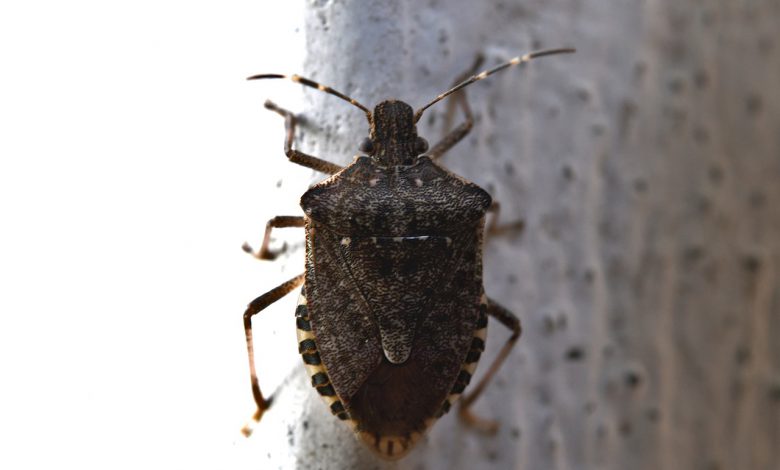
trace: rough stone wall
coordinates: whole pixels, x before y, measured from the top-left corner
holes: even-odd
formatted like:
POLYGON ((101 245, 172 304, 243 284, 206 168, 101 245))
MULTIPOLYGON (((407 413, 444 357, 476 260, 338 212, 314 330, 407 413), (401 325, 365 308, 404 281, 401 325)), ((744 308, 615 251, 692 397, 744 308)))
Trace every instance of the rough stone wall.
MULTIPOLYGON (((399 464, 377 463, 326 410, 303 376, 302 367, 284 388, 263 426, 282 436, 262 439, 270 460, 285 468, 334 468, 703 469, 774 469, 780 460, 780 334, 780 39, 780 3, 773 0, 727 2, 666 0, 481 2, 320 0, 306 3, 307 62, 302 74, 347 93, 369 107, 392 96, 417 107, 436 96, 482 52, 490 65, 537 48, 577 46, 577 55, 543 58, 522 69, 512 68, 467 89, 477 119, 473 133, 442 160, 447 167, 485 187, 502 205, 502 220, 525 219, 527 229, 520 237, 494 237, 485 247, 485 277, 488 294, 517 313, 525 326, 524 337, 476 407, 481 416, 501 418, 502 428, 496 438, 485 437, 463 426, 452 413, 441 420, 421 445, 399 464)), ((345 165, 368 129, 363 113, 333 97, 307 89, 307 119, 299 144, 306 151, 345 165)), ((420 131, 432 144, 440 136, 444 102, 426 112, 420 131)), ((480 375, 509 333, 493 321, 480 375)))

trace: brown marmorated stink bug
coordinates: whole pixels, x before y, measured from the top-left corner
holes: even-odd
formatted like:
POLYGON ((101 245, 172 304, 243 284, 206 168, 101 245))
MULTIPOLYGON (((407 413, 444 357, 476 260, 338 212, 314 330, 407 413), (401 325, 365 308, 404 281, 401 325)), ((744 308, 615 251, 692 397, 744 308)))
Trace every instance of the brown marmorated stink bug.
MULTIPOLYGON (((429 151, 426 140, 417 135, 416 125, 426 108, 469 85, 513 65, 521 65, 537 57, 575 51, 571 49, 554 49, 525 54, 486 71, 469 76, 416 111, 403 101, 389 100, 380 103, 371 111, 357 101, 333 89, 296 75, 261 74, 248 79, 286 78, 336 96, 363 110, 369 122, 369 135, 360 146, 361 153, 345 168, 292 149, 297 116, 267 101, 265 106, 286 118, 285 154, 290 161, 332 176, 310 187, 300 199, 305 216, 276 216, 268 222, 261 247, 256 253, 246 244, 243 249, 261 259, 274 259, 279 253, 268 249, 271 230, 283 227, 305 227, 306 243, 305 271, 252 301, 243 316, 249 358, 252 392, 258 409, 252 419, 258 422, 270 404, 260 390, 254 364, 252 317, 303 284, 295 314, 300 353, 313 385, 337 418, 346 422, 370 449, 384 459, 398 459, 407 453, 431 425, 449 409, 469 383, 485 344, 488 314, 513 332, 480 382, 461 400, 460 415, 466 422, 493 432, 497 423, 477 418, 469 409, 509 353, 522 331, 518 317, 486 296, 482 280, 482 253, 486 214, 499 210, 489 194, 478 186, 442 168, 434 162, 469 133, 474 119, 463 93, 455 94, 466 118, 429 151)), ((495 213, 486 233, 496 232, 495 213)))

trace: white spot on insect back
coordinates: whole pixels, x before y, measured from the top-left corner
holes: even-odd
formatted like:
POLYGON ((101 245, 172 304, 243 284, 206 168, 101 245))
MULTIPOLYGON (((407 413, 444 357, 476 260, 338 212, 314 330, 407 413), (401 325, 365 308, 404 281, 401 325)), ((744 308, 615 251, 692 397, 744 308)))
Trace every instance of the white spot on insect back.
POLYGON ((415 178, 414 182, 417 187, 422 187, 423 185, 423 181, 419 178, 415 178))
POLYGON ((383 336, 383 351, 386 358, 393 364, 403 364, 408 359, 411 352, 411 344, 400 343, 393 341, 386 345, 385 343, 385 339, 383 336))
POLYGON ((349 246, 351 242, 351 239, 348 237, 343 237, 341 241, 341 245, 345 246, 349 246))
POLYGON ((369 184, 371 187, 375 187, 376 186, 378 182, 378 178, 373 178, 369 180, 369 184))

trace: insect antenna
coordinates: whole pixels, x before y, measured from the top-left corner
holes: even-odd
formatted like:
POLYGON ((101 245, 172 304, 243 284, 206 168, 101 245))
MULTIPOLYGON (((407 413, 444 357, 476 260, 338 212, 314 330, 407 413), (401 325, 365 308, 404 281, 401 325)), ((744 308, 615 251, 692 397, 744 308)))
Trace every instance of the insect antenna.
POLYGON ((509 67, 522 64, 539 57, 550 55, 569 53, 573 53, 577 50, 573 48, 561 48, 557 49, 552 49, 533 52, 520 56, 514 58, 507 62, 474 75, 455 86, 449 90, 439 95, 433 100, 416 111, 414 117, 414 122, 418 121, 426 109, 453 93, 475 82, 483 79, 493 74, 509 67))
POLYGON ((268 79, 287 78, 297 83, 317 89, 342 99, 359 108, 364 111, 370 123, 372 122, 372 115, 369 109, 354 99, 338 91, 309 79, 300 76, 296 74, 290 76, 279 74, 259 74, 248 77, 247 80, 268 79))

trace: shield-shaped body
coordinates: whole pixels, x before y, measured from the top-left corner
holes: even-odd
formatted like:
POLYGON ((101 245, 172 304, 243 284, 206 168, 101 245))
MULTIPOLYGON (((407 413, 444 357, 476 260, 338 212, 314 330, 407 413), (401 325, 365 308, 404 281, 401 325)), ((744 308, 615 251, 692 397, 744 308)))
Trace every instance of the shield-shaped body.
POLYGON ((445 412, 469 382, 484 345, 487 303, 482 286, 482 240, 485 215, 492 198, 478 186, 444 170, 426 157, 419 157, 413 165, 380 167, 367 157, 358 157, 351 165, 308 190, 300 200, 306 216, 307 252, 305 282, 296 314, 300 349, 315 386, 338 418, 349 422, 367 445, 386 458, 398 458, 405 454, 433 422, 445 412))

